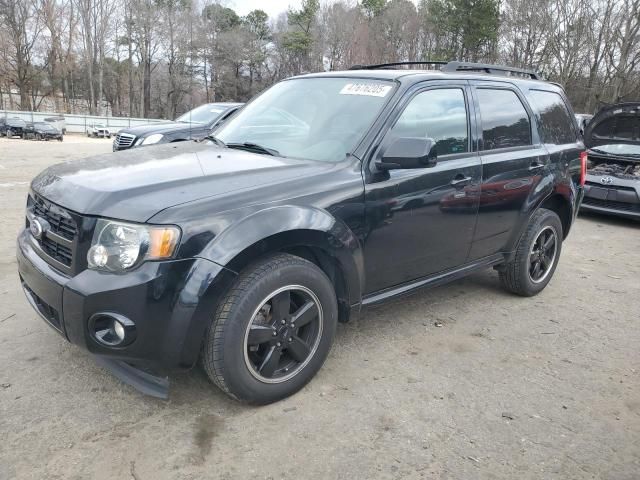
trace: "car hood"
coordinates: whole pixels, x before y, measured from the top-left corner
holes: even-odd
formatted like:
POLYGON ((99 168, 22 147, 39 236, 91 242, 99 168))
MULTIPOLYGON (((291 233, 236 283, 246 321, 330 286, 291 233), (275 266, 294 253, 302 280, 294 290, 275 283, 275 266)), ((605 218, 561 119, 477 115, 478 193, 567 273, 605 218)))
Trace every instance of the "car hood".
POLYGON ((584 143, 589 149, 600 145, 613 144, 629 144, 640 145, 640 137, 637 135, 640 130, 640 102, 632 102, 609 105, 599 110, 586 126, 584 134, 584 143))
POLYGON ((251 153, 192 142, 181 142, 97 156, 79 161, 73 161, 55 165, 45 170, 32 181, 31 190, 52 202, 81 214, 100 216, 140 222, 144 222, 160 211, 179 204, 249 188, 271 184, 285 183, 297 177, 306 176, 325 170, 330 167, 328 163, 288 159, 251 153))
POLYGON ((207 129, 207 126, 202 124, 195 124, 175 122, 168 122, 166 123, 157 123, 132 127, 120 130, 118 133, 124 133, 133 135, 137 137, 142 136, 146 136, 152 134, 164 134, 182 131, 197 130, 207 129))

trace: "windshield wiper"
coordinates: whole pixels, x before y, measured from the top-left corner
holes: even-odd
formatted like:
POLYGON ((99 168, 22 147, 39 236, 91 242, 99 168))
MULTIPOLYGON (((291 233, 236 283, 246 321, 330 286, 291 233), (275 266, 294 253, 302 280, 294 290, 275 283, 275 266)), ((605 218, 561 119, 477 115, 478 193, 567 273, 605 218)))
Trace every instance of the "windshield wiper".
POLYGON ((284 157, 277 150, 254 143, 250 142, 246 142, 242 143, 229 143, 225 145, 230 148, 242 149, 255 152, 269 155, 274 156, 279 156, 284 157))
POLYGON ((223 147, 227 147, 227 144, 226 144, 221 140, 214 135, 212 134, 205 136, 204 140, 209 140, 216 144, 218 146, 223 147))

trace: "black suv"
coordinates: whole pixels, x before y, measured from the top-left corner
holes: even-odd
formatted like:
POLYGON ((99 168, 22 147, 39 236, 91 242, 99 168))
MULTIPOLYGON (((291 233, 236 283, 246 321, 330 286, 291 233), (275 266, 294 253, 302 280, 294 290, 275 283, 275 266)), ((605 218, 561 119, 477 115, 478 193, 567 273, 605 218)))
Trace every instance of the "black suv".
POLYGON ((9 138, 16 136, 23 137, 26 125, 26 121, 18 117, 12 117, 6 118, 2 117, 4 118, 0 118, 0 135, 5 135, 9 138))
POLYGON ((146 146, 161 143, 168 143, 189 140, 200 140, 208 135, 238 109, 244 104, 238 103, 210 103, 198 107, 185 113, 172 122, 157 123, 132 127, 120 130, 115 137, 113 144, 113 152, 141 146, 146 146))
POLYGON ((346 322, 366 306, 493 266, 506 289, 522 296, 536 295, 549 283, 582 198, 586 159, 569 103, 560 87, 540 80, 532 73, 499 67, 455 62, 443 65, 439 71, 373 68, 306 75, 280 82, 262 93, 220 128, 210 142, 170 144, 52 166, 33 180, 27 203, 26 228, 19 234, 17 252, 20 277, 29 302, 51 326, 67 339, 95 354, 121 378, 154 395, 167 395, 165 380, 148 372, 153 366, 190 368, 200 359, 211 380, 232 397, 254 403, 269 403, 295 393, 315 375, 329 353, 337 322, 346 322))

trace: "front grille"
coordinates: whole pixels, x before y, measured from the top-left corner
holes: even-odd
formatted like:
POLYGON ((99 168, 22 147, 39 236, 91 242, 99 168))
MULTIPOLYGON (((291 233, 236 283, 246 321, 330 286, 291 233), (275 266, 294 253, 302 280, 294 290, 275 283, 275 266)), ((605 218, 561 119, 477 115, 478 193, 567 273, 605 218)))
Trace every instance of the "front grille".
POLYGON ((62 328, 58 311, 54 308, 49 305, 38 296, 24 283, 22 284, 26 294, 29 296, 34 306, 41 315, 52 325, 58 330, 62 331, 62 328))
POLYGON ((73 257, 72 249, 56 242, 47 237, 43 237, 41 241, 41 247, 45 253, 59 262, 62 263, 68 267, 70 267, 72 263, 73 257))
POLYGON ((599 188, 603 188, 616 190, 625 191, 635 192, 636 190, 635 188, 626 186, 614 185, 598 183, 599 182, 586 181, 588 182, 585 182, 586 185, 599 188))
POLYGON ((69 240, 73 240, 77 233, 77 228, 75 222, 70 217, 66 216, 61 212, 52 211, 51 206, 47 204, 44 200, 39 197, 35 197, 33 203, 33 213, 34 215, 45 219, 50 225, 53 232, 69 240))
POLYGON ((603 200, 585 196, 583 199, 582 203, 592 206, 609 209, 616 210, 631 212, 640 212, 640 204, 615 201, 603 200))
POLYGON ((123 133, 118 133, 115 138, 115 144, 118 149, 125 149, 131 147, 136 137, 134 135, 123 133))
POLYGON ((27 228, 31 227, 31 222, 36 219, 44 226, 43 231, 39 238, 32 239, 40 248, 42 257, 50 264, 66 273, 71 273, 74 266, 74 253, 77 246, 78 231, 77 216, 37 195, 29 196, 28 203, 27 228))

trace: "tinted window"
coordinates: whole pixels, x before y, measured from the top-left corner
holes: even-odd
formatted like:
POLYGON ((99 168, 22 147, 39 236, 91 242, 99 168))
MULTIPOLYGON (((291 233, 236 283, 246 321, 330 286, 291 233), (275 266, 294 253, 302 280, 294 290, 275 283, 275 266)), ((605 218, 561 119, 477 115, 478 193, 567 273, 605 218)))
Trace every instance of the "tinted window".
POLYGON ((561 144, 574 143, 576 140, 576 134, 573 125, 573 120, 561 96, 554 92, 531 90, 529 95, 532 105, 536 111, 539 127, 539 131, 542 141, 549 144, 561 144))
POLYGON ((494 89, 477 89, 483 133, 484 150, 531 145, 531 130, 529 117, 521 101, 513 91, 494 89))
POLYGON ((423 92, 415 96, 409 103, 392 129, 391 132, 394 137, 420 137, 431 138, 436 141, 437 154, 441 155, 468 152, 467 116, 464 93, 461 89, 438 89, 423 92))

